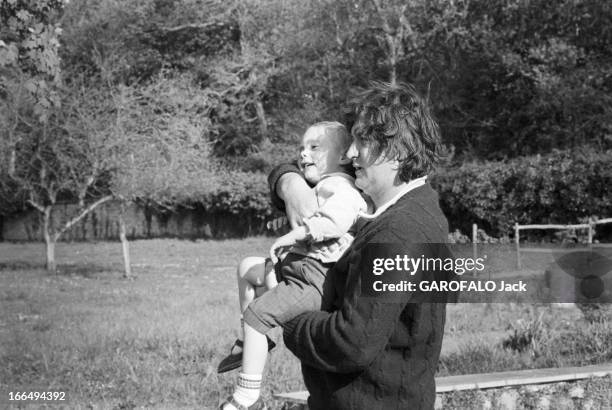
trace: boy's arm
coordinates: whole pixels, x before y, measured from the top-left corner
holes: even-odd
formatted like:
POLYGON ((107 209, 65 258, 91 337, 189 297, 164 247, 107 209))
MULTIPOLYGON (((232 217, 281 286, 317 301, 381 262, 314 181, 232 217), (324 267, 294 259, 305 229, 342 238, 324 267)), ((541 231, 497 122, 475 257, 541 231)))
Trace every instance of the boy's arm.
POLYGON ((271 198, 274 205, 281 210, 285 210, 287 217, 292 228, 302 225, 303 219, 311 216, 317 208, 317 202, 314 192, 304 179, 297 165, 293 164, 284 164, 275 168, 268 177, 268 183, 270 188, 271 198))
POLYGON ((294 245, 298 242, 307 239, 309 236, 305 226, 298 226, 290 231, 290 232, 280 237, 275 241, 271 247, 270 252, 270 258, 275 265, 278 261, 277 253, 278 249, 283 248, 289 247, 294 245))
POLYGON ((343 181, 338 184, 334 184, 330 186, 332 193, 321 207, 317 209, 312 217, 304 219, 303 223, 307 229, 308 238, 315 242, 320 242, 329 239, 338 238, 348 232, 355 222, 360 211, 366 212, 367 208, 367 204, 359 192, 348 183, 343 181))
POLYGON ((291 246, 301 241, 307 240, 318 242, 343 236, 354 224, 360 211, 366 211, 367 205, 360 193, 343 179, 337 181, 328 181, 325 189, 332 191, 330 195, 322 206, 317 209, 313 216, 303 219, 303 225, 294 227, 290 232, 277 239, 271 247, 270 252, 270 258, 275 264, 278 259, 276 255, 278 249, 291 246))

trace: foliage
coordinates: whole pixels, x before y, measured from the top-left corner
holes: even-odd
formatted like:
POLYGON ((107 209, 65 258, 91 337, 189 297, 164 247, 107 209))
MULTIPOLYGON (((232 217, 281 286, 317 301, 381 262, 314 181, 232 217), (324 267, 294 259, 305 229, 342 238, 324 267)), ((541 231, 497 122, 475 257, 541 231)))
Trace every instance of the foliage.
POLYGON ((604 21, 609 21, 612 15, 612 8, 608 2, 570 0, 557 2, 515 0, 511 1, 471 1, 464 17, 452 26, 454 33, 447 48, 439 48, 441 38, 433 43, 432 58, 437 63, 436 71, 441 74, 439 86, 434 86, 433 102, 437 105, 447 142, 456 146, 459 153, 490 159, 549 152, 556 148, 572 148, 585 144, 603 148, 610 147, 610 46, 612 39, 604 21))
MULTIPOLYGON (((259 8, 252 18, 259 21, 261 47, 269 50, 280 68, 268 83, 266 108, 269 116, 287 121, 284 113, 304 111, 308 106, 321 106, 320 114, 340 118, 344 104, 354 88, 366 86, 371 79, 414 82, 430 98, 441 124, 445 142, 455 147, 458 159, 468 158, 501 159, 587 145, 605 149, 611 147, 610 61, 611 37, 606 23, 612 16, 611 4, 589 0, 556 2, 513 0, 438 1, 428 0, 405 2, 365 0, 306 3, 257 2, 259 8)), ((283 128, 272 126, 272 139, 282 140, 287 134, 283 128)), ((246 38, 253 33, 244 31, 246 38)))
POLYGON ((239 36, 235 21, 231 19, 232 2, 186 0, 182 1, 165 0, 155 1, 142 0, 126 2, 115 0, 94 1, 90 0, 77 0, 70 3, 66 10, 63 21, 65 28, 62 55, 66 65, 93 76, 99 75, 113 83, 131 84, 150 80, 164 70, 172 69, 181 72, 197 73, 210 57, 217 54, 226 54, 236 47, 239 36))
POLYGON ((434 178, 434 184, 440 194, 441 205, 451 224, 465 232, 470 232, 471 223, 476 223, 495 236, 508 234, 515 223, 574 223, 580 218, 598 215, 604 217, 611 214, 612 192, 612 153, 589 150, 557 151, 545 156, 523 157, 505 161, 471 162, 458 167, 440 171, 434 178))
POLYGON ((0 163, 0 186, 7 196, 4 201, 2 212, 23 206, 23 201, 41 213, 43 224, 43 232, 47 246, 48 270, 54 270, 54 244, 62 234, 96 207, 112 198, 109 188, 111 178, 116 169, 115 159, 118 150, 114 117, 108 89, 82 86, 73 88, 58 88, 58 96, 62 105, 46 108, 44 121, 39 121, 31 104, 16 105, 10 100, 3 104, 3 120, 14 119, 14 127, 0 130, 3 137, 0 141, 0 157, 8 159, 0 163), (53 208, 59 203, 69 201, 78 203, 78 210, 65 221, 54 221, 52 215, 53 208))
POLYGON ((28 91, 30 97, 34 99, 34 110, 37 116, 42 120, 46 119, 48 109, 59 104, 58 96, 53 87, 60 82, 59 36, 62 31, 57 24, 58 15, 61 14, 64 4, 64 0, 47 0, 25 1, 11 0, 0 3, 0 96, 9 100, 17 98, 14 94, 15 90, 20 91, 21 87, 28 91))
POLYGON ((521 320, 517 321, 516 325, 512 325, 513 333, 502 341, 502 347, 520 353, 527 352, 532 356, 537 358, 543 354, 543 348, 548 344, 550 331, 542 320, 542 313, 537 318, 525 321, 521 320))
MULTIPOLYGON (((430 99, 442 128, 445 143, 454 148, 456 163, 468 161, 465 165, 444 171, 438 177, 443 206, 453 226, 467 232, 474 221, 496 236, 507 234, 513 222, 566 222, 593 215, 608 216, 610 172, 603 153, 612 146, 612 33, 608 28, 612 15, 612 3, 593 0, 456 0, 342 0, 338 1, 258 0, 237 1, 205 0, 75 0, 68 2, 52 0, 2 1, 0 35, 0 119, 4 140, 2 161, 13 169, 19 140, 33 127, 30 119, 45 120, 66 93, 76 95, 80 87, 110 96, 96 114, 114 127, 116 172, 102 175, 93 185, 168 207, 200 203, 212 208, 228 201, 229 209, 243 209, 252 203, 256 214, 266 213, 265 186, 256 185, 253 196, 229 183, 231 172, 246 172, 247 181, 261 181, 269 166, 292 157, 299 136, 309 124, 319 120, 343 119, 343 107, 355 89, 367 86, 370 80, 412 81, 430 99), (58 91, 61 72, 68 91, 58 91)), ((4 193, 0 213, 12 212, 24 204, 23 189, 12 179, 0 178, 0 190, 4 193)))
POLYGON ((12 132, 16 142, 11 144, 11 138, 2 138, 0 153, 10 161, 3 161, 0 170, 0 177, 4 181, 16 183, 14 195, 24 194, 29 202, 43 207, 64 200, 75 200, 81 204, 87 199, 104 193, 107 174, 113 170, 112 155, 117 146, 112 141, 113 129, 113 122, 109 115, 109 95, 102 90, 81 88, 76 90, 63 88, 57 91, 63 106, 49 108, 46 122, 39 122, 31 116, 35 113, 27 107, 8 107, 16 111, 15 117, 20 121, 12 132))
POLYGON ((227 213, 237 215, 253 215, 262 219, 270 214, 270 209, 267 188, 263 174, 257 174, 225 170, 213 153, 213 144, 211 134, 216 129, 208 114, 216 106, 217 100, 192 88, 192 78, 188 76, 160 76, 147 84, 120 87, 114 101, 117 108, 122 151, 121 160, 117 161, 119 170, 114 177, 112 190, 123 198, 142 201, 168 209, 184 206, 203 207, 205 211, 213 213, 227 213))
POLYGON ((612 310, 612 306, 608 303, 578 303, 577 306, 583 314, 584 318, 588 323, 593 324, 609 322, 611 316, 612 310))
POLYGON ((462 344, 457 351, 441 357, 439 365, 441 373, 445 375, 451 375, 494 372, 502 371, 515 370, 525 367, 527 360, 514 352, 507 352, 491 343, 477 342, 462 344))
MULTIPOLYGON (((457 157, 501 158, 548 152, 556 148, 590 145, 602 148, 611 146, 610 69, 611 36, 606 24, 612 16, 612 5, 594 0, 565 0, 558 2, 515 0, 482 0, 462 1, 422 0, 406 2, 371 0, 352 0, 312 2, 270 0, 228 1, 165 0, 132 2, 76 0, 66 6, 63 17, 62 54, 65 69, 99 75, 115 84, 154 81, 163 70, 193 75, 195 87, 216 102, 209 114, 216 155, 244 157, 269 141, 284 144, 294 132, 300 132, 313 120, 341 118, 343 105, 355 87, 367 86, 369 80, 413 81, 429 96, 440 119, 446 143, 456 147, 457 157)), ((229 161, 232 168, 240 162, 229 161)))
POLYGON ((203 206, 206 211, 213 213, 229 213, 235 215, 247 215, 254 216, 262 220, 267 218, 274 212, 269 200, 269 193, 267 184, 262 174, 239 172, 234 171, 222 177, 218 177, 216 183, 213 188, 207 191, 196 191, 194 196, 190 200, 196 202, 203 206))
MULTIPOLYGON (((583 365, 612 361, 612 352, 608 349, 612 341, 612 321, 608 312, 595 321, 587 324, 579 323, 570 331, 559 335, 550 341, 550 345, 549 349, 562 358, 572 357, 580 359, 578 364, 583 365)), ((609 309, 606 305, 605 309, 609 309)))
POLYGON ((130 200, 139 199, 152 202, 164 207, 176 206, 179 199, 185 200, 196 184, 210 180, 214 175, 217 166, 210 156, 209 134, 211 126, 207 115, 213 104, 191 87, 191 79, 187 76, 174 77, 161 75, 145 85, 120 86, 114 96, 114 104, 117 114, 118 137, 121 141, 121 158, 117 161, 119 169, 113 180, 113 191, 119 196, 130 200))
POLYGON ((211 139, 216 154, 220 157, 227 155, 236 156, 242 156, 260 144, 263 140, 268 138, 268 123, 263 104, 268 78, 274 73, 270 67, 270 57, 254 51, 232 58, 220 59, 210 70, 207 88, 202 92, 215 102, 214 108, 210 114, 214 134, 211 139))

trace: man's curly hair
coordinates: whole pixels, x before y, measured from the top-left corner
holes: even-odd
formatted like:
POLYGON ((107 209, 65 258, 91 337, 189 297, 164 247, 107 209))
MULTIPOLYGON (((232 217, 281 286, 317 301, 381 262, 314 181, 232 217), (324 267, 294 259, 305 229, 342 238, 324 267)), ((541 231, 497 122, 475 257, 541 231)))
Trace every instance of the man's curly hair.
POLYGON ((380 159, 397 160, 399 164, 398 178, 405 182, 427 175, 439 161, 442 155, 442 146, 440 136, 439 126, 432 117, 428 104, 417 92, 412 85, 403 83, 395 85, 381 82, 373 82, 368 90, 364 92, 351 102, 351 108, 355 118, 351 133, 358 142, 369 147, 371 151, 371 161, 376 161, 380 159))

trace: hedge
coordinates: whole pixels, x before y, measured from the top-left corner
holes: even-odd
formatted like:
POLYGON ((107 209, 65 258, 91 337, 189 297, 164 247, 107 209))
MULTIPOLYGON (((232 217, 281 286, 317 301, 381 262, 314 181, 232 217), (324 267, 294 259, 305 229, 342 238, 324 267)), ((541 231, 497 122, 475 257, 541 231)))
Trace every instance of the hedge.
POLYGON ((449 221, 451 228, 469 232, 472 223, 476 223, 495 236, 502 236, 511 233, 514 223, 575 223, 590 217, 612 217, 612 151, 604 152, 583 149, 574 151, 557 151, 545 156, 523 157, 504 161, 478 162, 466 163, 456 168, 441 170, 433 176, 432 183, 439 193, 441 206, 449 221))
POLYGON ((207 212, 214 214, 229 214, 254 218, 265 221, 275 213, 269 198, 269 191, 265 174, 235 171, 228 171, 211 180, 205 182, 206 189, 199 189, 188 198, 184 198, 181 202, 200 206, 207 212))
MULTIPOLYGON (((452 230, 458 229, 465 233, 471 231, 471 224, 476 223, 492 236, 502 236, 511 234, 514 223, 578 223, 589 217, 612 217, 612 151, 604 152, 583 149, 575 151, 555 151, 549 155, 524 157, 502 161, 472 162, 440 170, 432 177, 432 184, 440 195, 441 206, 449 221, 452 230)), ((207 189, 195 193, 182 201, 201 206, 207 213, 226 213, 264 220, 271 218, 275 211, 270 203, 265 175, 261 173, 229 172, 207 183, 207 189)))

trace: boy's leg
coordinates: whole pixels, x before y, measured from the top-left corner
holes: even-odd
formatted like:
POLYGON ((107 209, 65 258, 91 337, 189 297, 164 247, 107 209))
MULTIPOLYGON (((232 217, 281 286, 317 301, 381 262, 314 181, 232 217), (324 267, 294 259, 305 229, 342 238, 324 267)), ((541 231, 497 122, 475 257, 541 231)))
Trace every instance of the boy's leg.
POLYGON ((272 263, 269 259, 266 259, 266 271, 267 271, 265 275, 265 290, 270 290, 274 288, 278 285, 278 282, 276 274, 274 267, 272 263), (269 260, 269 264, 267 263, 269 260))
POLYGON ((264 287, 266 280, 266 273, 265 269, 266 261, 264 257, 247 257, 242 260, 238 266, 237 273, 237 278, 239 293, 240 312, 242 313, 258 294, 257 288, 264 287))
POLYGON ((276 275, 273 266, 267 263, 268 259, 261 257, 246 257, 239 264, 237 270, 237 278, 239 294, 239 302, 241 315, 240 334, 239 340, 244 340, 244 332, 242 315, 248 306, 254 299, 277 285, 276 275))
POLYGON ((266 335, 256 330, 247 323, 245 323, 244 326, 245 339, 242 364, 242 372, 248 374, 262 374, 266 363, 268 351, 268 344, 266 335))
MULTIPOLYGON (((242 369, 232 397, 234 401, 244 406, 250 406, 258 400, 260 393, 262 375, 268 355, 268 346, 266 334, 270 329, 279 325, 305 311, 318 309, 321 305, 321 296, 318 290, 299 279, 302 272, 308 271, 300 260, 304 258, 298 255, 292 258, 297 259, 298 265, 290 267, 297 270, 292 280, 284 280, 272 289, 253 301, 245 311, 244 336, 244 345, 242 359, 242 369)), ((224 409, 233 409, 225 405, 224 409)))
MULTIPOLYGON (((242 363, 243 367, 239 375, 238 381, 232 396, 234 401, 243 406, 249 406, 255 403, 259 397, 260 393, 262 376, 266 361, 268 349, 268 338, 242 321, 242 314, 254 299, 277 285, 276 276, 273 267, 268 264, 266 259, 261 257, 247 257, 240 262, 237 271, 241 316, 241 324, 242 340, 244 340, 244 349, 242 363), (245 356, 249 355, 249 360, 245 363, 245 356)), ((226 402, 221 408, 231 410, 235 408, 231 403, 226 402)))
MULTIPOLYGON (((244 347, 242 365, 242 369, 239 374, 237 383, 232 396, 234 401, 245 407, 253 405, 259 398, 261 390, 262 375, 267 360, 268 346, 267 337, 250 326, 246 322, 244 325, 244 347)), ((228 402, 223 407, 224 410, 233 410, 236 408, 228 402)))

